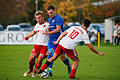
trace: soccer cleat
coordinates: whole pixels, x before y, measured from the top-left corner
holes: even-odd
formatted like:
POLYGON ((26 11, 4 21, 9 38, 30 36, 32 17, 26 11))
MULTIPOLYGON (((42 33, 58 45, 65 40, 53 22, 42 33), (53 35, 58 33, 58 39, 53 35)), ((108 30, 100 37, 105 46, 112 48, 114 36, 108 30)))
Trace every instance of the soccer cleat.
POLYGON ((68 71, 68 75, 70 75, 71 71, 71 64, 67 67, 68 71))
POLYGON ((34 73, 33 72, 32 77, 36 77, 36 73, 34 73))
POLYGON ((26 77, 33 71, 31 71, 27 70, 29 71, 25 72, 23 76, 26 77))
POLYGON ((48 70, 50 78, 51 77, 53 76, 52 70, 48 70))
POLYGON ((69 79, 81 80, 80 79, 80 78, 70 77, 69 79))

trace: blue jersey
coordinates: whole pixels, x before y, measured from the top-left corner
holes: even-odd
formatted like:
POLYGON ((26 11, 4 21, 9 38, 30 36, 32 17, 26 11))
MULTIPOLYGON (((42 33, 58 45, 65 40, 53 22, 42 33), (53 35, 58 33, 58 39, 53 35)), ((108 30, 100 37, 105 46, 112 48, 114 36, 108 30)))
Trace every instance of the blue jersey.
POLYGON ((49 24, 49 30, 52 31, 58 27, 55 26, 60 25, 61 27, 61 28, 60 32, 52 34, 49 35, 48 50, 50 48, 54 48, 55 50, 56 47, 53 43, 54 40, 55 42, 63 31, 63 20, 61 16, 57 15, 53 18, 49 18, 48 20, 49 24))
POLYGON ((53 18, 49 18, 48 21, 50 25, 49 26, 49 30, 52 31, 55 29, 56 29, 56 25, 60 25, 61 27, 61 31, 57 33, 51 34, 49 36, 50 40, 54 39, 52 40, 57 40, 60 35, 63 31, 63 20, 61 16, 57 15, 53 18))

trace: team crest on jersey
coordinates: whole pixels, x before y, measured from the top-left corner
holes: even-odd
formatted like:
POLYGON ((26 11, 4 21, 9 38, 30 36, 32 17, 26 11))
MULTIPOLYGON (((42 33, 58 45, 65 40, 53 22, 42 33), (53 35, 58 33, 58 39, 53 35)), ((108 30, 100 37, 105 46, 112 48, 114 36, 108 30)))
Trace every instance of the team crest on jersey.
POLYGON ((43 27, 46 27, 46 25, 43 25, 43 27))
POLYGON ((39 32, 39 30, 36 31, 39 32))
POLYGON ((54 21, 56 20, 52 20, 52 23, 56 22, 54 21))

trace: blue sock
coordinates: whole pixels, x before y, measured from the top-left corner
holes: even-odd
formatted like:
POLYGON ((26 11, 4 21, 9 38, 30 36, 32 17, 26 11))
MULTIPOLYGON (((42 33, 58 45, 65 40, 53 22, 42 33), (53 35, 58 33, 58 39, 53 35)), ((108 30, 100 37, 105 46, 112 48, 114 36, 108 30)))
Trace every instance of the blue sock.
POLYGON ((67 59, 66 57, 63 61, 64 64, 68 66, 70 65, 68 57, 67 59))
MULTIPOLYGON (((52 69, 53 63, 53 62, 47 67, 50 68, 52 69)), ((54 55, 48 55, 48 59, 49 59, 54 55)))
MULTIPOLYGON (((47 50, 52 53, 48 53, 48 59, 49 59, 53 56, 54 50, 51 48, 47 50)), ((53 63, 53 62, 47 67, 50 68, 52 69, 53 63)))

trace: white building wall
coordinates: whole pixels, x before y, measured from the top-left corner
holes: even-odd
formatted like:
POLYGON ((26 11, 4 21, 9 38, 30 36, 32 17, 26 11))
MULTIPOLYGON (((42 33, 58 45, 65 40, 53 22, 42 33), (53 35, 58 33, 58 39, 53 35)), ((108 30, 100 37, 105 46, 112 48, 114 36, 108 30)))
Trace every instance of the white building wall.
POLYGON ((115 23, 115 21, 111 19, 105 19, 105 42, 108 42, 112 43, 112 39, 113 31, 115 23))

